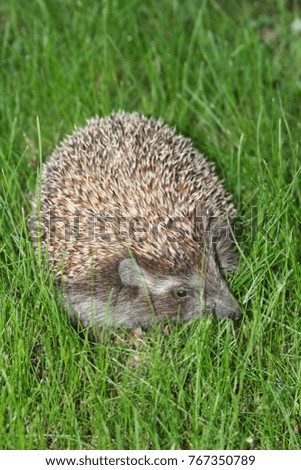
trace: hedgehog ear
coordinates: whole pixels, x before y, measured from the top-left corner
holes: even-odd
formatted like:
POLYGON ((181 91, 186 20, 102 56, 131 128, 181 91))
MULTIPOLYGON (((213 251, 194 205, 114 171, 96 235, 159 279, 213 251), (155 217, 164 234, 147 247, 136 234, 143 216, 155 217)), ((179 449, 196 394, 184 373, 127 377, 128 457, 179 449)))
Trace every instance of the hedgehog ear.
POLYGON ((127 258, 121 261, 119 265, 118 271, 122 284, 126 286, 133 287, 139 287, 141 286, 142 274, 137 264, 133 259, 127 258))

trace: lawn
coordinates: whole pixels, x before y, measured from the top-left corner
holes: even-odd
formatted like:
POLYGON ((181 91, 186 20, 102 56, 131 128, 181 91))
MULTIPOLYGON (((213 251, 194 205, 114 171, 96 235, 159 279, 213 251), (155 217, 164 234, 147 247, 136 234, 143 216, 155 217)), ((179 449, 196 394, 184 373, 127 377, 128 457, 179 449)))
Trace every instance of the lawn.
POLYGON ((102 0, 0 0, 1 71, 0 76, 0 358, 0 449, 298 449, 301 445, 301 229, 300 151, 301 55, 301 9, 297 1, 173 0, 102 0), (40 159, 45 160, 60 140, 95 114, 105 115, 120 108, 162 118, 192 140, 216 165, 218 173, 233 196, 239 214, 236 230, 241 259, 239 270, 229 278, 231 289, 241 305, 243 318, 240 324, 201 318, 188 325, 177 324, 165 335, 157 328, 142 335, 119 330, 112 339, 108 332, 100 343, 95 343, 72 327, 55 293, 51 277, 38 270, 26 227, 30 209, 29 199, 35 190, 40 159))

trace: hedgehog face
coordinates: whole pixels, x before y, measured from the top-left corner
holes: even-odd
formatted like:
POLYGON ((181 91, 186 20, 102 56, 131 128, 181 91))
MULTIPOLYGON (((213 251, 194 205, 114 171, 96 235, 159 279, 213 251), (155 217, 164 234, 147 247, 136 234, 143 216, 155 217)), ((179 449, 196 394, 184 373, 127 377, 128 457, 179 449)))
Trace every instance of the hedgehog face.
POLYGON ((130 259, 125 259, 120 262, 118 271, 123 288, 119 294, 115 311, 115 315, 127 311, 129 312, 127 316, 130 321, 137 315, 136 323, 150 324, 156 321, 161 321, 168 317, 173 320, 179 316, 182 320, 186 321, 198 316, 202 302, 199 276, 195 273, 182 273, 174 275, 158 271, 152 271, 144 267, 139 266, 130 259))
POLYGON ((79 283, 73 283, 70 290, 66 289, 65 294, 68 309, 71 317, 78 316, 85 327, 94 324, 122 325, 123 327, 130 328, 140 325, 146 327, 156 322, 161 322, 168 318, 173 321, 179 318, 183 321, 188 321, 208 313, 214 314, 218 318, 225 318, 240 319, 240 313, 237 302, 230 292, 221 274, 213 256, 208 252, 204 258, 202 271, 196 267, 185 269, 174 274, 162 269, 153 270, 150 266, 138 265, 134 260, 125 258, 120 261, 111 263, 104 271, 96 273, 95 278, 79 283))
POLYGON ((153 320, 160 321, 167 317, 175 320, 179 316, 184 321, 188 321, 207 311, 214 314, 219 318, 231 318, 236 319, 240 318, 240 312, 237 304, 220 273, 219 269, 212 256, 208 253, 204 265, 204 276, 200 275, 200 271, 195 268, 174 275, 151 272, 144 268, 139 267, 130 259, 125 259, 121 261, 118 269, 123 288, 119 294, 115 312, 118 316, 124 314, 127 310, 127 317, 131 322, 137 313, 137 323, 141 323, 141 318, 145 319, 143 323, 150 324, 153 320))

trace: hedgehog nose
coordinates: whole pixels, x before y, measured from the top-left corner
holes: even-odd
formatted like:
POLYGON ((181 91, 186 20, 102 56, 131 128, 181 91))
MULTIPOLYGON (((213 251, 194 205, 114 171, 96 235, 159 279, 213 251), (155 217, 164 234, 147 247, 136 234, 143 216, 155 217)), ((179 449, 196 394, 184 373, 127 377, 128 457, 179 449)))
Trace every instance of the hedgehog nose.
POLYGON ((233 320, 240 320, 242 316, 239 307, 238 303, 232 295, 230 295, 225 298, 220 299, 215 301, 213 311, 214 315, 218 318, 230 318, 233 320))
POLYGON ((236 321, 239 321, 242 317, 241 311, 237 308, 233 307, 235 308, 228 309, 224 309, 222 313, 222 315, 223 317, 232 319, 236 321))
POLYGON ((240 320, 242 317, 242 315, 237 302, 234 298, 230 298, 225 302, 216 302, 214 312, 218 319, 219 318, 227 318, 232 319, 236 321, 240 320))

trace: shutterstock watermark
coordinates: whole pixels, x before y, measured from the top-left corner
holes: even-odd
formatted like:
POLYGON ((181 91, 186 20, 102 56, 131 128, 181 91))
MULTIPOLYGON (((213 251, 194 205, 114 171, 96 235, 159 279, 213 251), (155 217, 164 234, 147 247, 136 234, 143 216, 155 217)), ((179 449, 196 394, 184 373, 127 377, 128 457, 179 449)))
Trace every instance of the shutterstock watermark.
POLYGON ((91 242, 110 243, 116 241, 124 242, 128 240, 134 240, 139 243, 143 243, 149 239, 160 242, 165 241, 170 243, 183 241, 188 238, 200 243, 213 243, 236 239, 237 241, 256 240, 259 233, 267 237, 271 237, 270 231, 264 229, 269 219, 258 221, 258 209, 255 205, 251 210, 250 217, 239 217, 231 222, 224 216, 214 216, 206 214, 200 207, 180 214, 173 213, 167 214, 165 220, 161 216, 144 217, 128 214, 124 215, 124 211, 117 210, 112 213, 103 209, 96 214, 89 213, 83 214, 75 211, 72 215, 65 215, 57 208, 53 208, 47 212, 43 211, 41 219, 35 219, 35 228, 32 232, 36 242, 39 238, 59 242, 70 243, 74 240, 80 239, 91 242))

